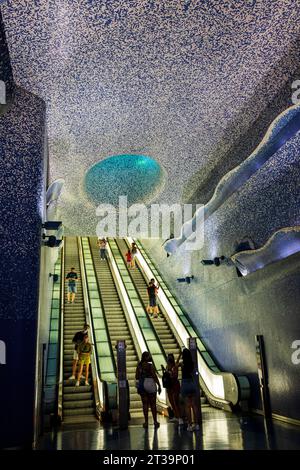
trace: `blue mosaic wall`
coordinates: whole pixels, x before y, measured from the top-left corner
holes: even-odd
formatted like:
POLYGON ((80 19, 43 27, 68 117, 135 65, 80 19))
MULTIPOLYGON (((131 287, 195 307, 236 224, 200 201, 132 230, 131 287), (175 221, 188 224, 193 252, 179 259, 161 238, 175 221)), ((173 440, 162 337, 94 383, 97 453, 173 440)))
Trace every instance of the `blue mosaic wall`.
MULTIPOLYGON (((0 427, 0 438, 1 446, 30 446, 33 439, 33 405, 35 389, 35 354, 37 327, 40 237, 41 222, 43 218, 45 109, 43 101, 16 86, 13 102, 5 114, 0 117, 0 222, 1 259, 0 268, 1 284, 0 307, 0 339, 5 342, 7 355, 6 365, 0 365, 0 422, 6 425, 0 427)), ((6 76, 10 78, 8 51, 2 41, 1 48, 2 67, 7 67, 6 76)), ((0 24, 0 37, 3 33, 2 24, 0 24)))
POLYGON ((1 11, 0 12, 0 80, 5 82, 6 88, 6 99, 8 102, 11 98, 13 92, 13 88, 12 71, 10 61, 8 54, 7 43, 3 23, 1 11))

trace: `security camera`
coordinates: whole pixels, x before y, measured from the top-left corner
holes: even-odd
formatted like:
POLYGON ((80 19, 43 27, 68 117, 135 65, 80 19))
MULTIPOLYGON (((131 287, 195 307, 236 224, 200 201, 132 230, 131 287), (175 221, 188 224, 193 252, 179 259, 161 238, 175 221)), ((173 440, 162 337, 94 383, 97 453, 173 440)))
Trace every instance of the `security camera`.
POLYGON ((213 265, 214 263, 214 261, 212 260, 203 260, 205 259, 201 260, 201 264, 204 265, 213 265))
POLYGON ((177 281, 180 282, 187 282, 185 283, 190 284, 191 280, 195 278, 194 277, 192 274, 192 276, 188 276, 184 278, 177 278, 177 281))
POLYGON ((45 246, 47 246, 51 248, 58 247, 62 244, 63 240, 59 239, 57 239, 54 235, 50 235, 48 236, 44 234, 43 235, 43 240, 46 240, 47 238, 47 241, 44 241, 43 244, 45 246))
POLYGON ((62 226, 62 222, 60 221, 47 221, 41 226, 46 230, 56 230, 56 231, 62 226))

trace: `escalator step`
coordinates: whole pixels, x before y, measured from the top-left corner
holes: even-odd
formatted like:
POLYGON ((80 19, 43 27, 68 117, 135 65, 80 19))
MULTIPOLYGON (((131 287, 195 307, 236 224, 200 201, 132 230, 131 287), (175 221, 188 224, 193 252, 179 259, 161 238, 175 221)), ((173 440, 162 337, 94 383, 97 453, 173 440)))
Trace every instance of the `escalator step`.
POLYGON ((64 380, 64 393, 70 393, 74 394, 81 393, 92 392, 92 388, 91 384, 90 386, 81 385, 78 387, 75 386, 75 381, 64 380))
POLYGON ((96 423, 97 421, 97 419, 95 415, 78 415, 74 416, 64 416, 63 422, 65 425, 69 425, 80 424, 80 425, 90 423, 96 423))
POLYGON ((75 397, 77 401, 78 400, 92 400, 92 392, 79 392, 75 394, 73 393, 65 393, 63 397, 63 400, 66 401, 74 401, 75 397))
POLYGON ((63 404, 64 410, 69 409, 92 408, 94 403, 93 404, 93 400, 76 399, 76 401, 67 400, 63 400, 63 404))
POLYGON ((65 409, 64 412, 64 416, 70 416, 89 415, 95 415, 95 411, 93 407, 92 408, 88 408, 72 409, 65 409))

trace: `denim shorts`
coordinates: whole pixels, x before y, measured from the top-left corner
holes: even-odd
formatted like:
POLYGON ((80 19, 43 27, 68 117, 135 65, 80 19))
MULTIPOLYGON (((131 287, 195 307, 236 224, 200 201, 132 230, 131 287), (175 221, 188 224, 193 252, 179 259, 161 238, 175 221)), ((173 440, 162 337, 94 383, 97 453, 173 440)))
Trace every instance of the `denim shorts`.
POLYGON ((68 287, 68 292, 71 293, 76 293, 77 291, 77 289, 76 284, 69 284, 68 287))
POLYGON ((191 395, 195 395, 196 393, 196 387, 194 382, 193 379, 182 379, 181 387, 180 392, 183 398, 184 397, 191 395))
POLYGON ((149 299, 149 303, 150 307, 156 307, 157 305, 156 297, 150 297, 149 299))

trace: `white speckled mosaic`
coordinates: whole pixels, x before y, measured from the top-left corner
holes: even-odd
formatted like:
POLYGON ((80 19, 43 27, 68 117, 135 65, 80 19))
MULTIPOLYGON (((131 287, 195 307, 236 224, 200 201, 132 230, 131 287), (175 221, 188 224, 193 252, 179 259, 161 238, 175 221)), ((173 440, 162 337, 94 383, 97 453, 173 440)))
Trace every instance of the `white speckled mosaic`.
POLYGON ((154 200, 159 201, 176 202, 181 200, 184 192, 191 195, 215 166, 220 165, 215 178, 213 172, 209 184, 214 189, 223 173, 247 155, 235 156, 234 162, 230 163, 230 153, 236 142, 254 123, 299 66, 297 43, 300 27, 299 18, 300 4, 292 0, 197 1, 173 0, 21 0, 13 1, 7 0, 1 7, 9 45, 14 75, 17 84, 43 98, 47 102, 50 161, 50 180, 63 177, 66 181, 62 199, 61 215, 69 233, 95 233, 96 222, 94 206, 85 197, 83 186, 84 175, 91 166, 108 156, 123 154, 141 154, 156 159, 166 174, 166 183, 154 200), (192 178, 197 171, 197 178, 192 178))

